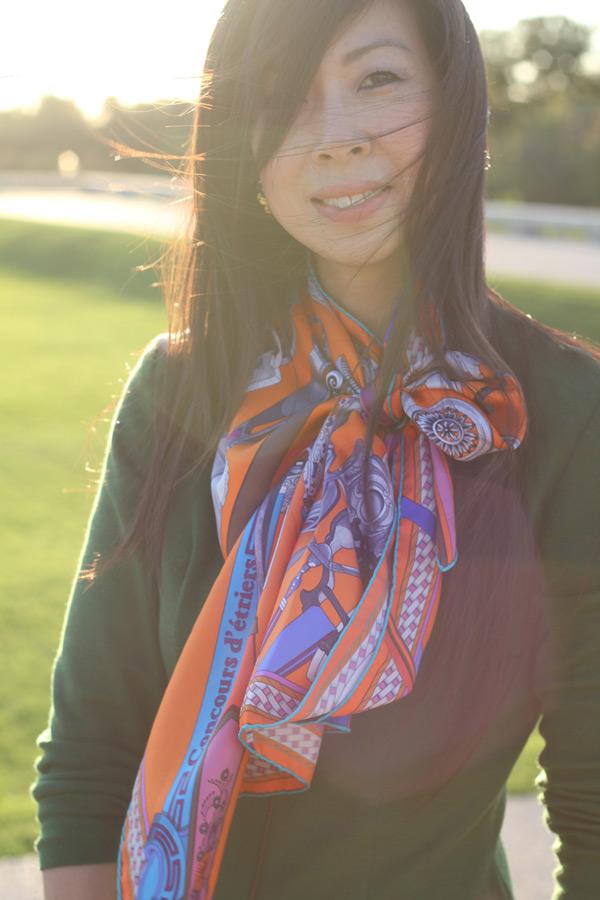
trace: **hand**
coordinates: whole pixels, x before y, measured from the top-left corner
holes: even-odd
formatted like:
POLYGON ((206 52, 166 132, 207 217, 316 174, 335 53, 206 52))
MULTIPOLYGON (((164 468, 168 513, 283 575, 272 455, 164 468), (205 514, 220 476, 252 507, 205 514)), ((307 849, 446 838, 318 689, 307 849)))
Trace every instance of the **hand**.
POLYGON ((44 900, 117 900, 117 867, 115 863, 100 864, 60 867, 43 870, 44 900))

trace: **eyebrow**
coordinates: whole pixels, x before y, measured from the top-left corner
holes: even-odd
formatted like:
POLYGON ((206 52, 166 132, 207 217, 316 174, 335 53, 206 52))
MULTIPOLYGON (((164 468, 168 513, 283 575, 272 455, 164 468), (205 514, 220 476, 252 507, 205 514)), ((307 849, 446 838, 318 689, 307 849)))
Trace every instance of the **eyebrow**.
POLYGON ((343 59, 343 63, 347 65, 352 63, 374 49, 385 47, 391 47, 409 52, 412 52, 409 47, 399 41, 390 40, 389 38, 381 38, 373 41, 365 45, 355 48, 344 55, 343 59))

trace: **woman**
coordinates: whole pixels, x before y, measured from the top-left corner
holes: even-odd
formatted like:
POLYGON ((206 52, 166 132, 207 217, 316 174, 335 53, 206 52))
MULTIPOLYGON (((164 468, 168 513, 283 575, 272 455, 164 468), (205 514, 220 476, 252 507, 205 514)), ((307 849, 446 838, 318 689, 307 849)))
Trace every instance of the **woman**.
POLYGON ((39 845, 48 898, 99 897, 148 898, 459 898, 463 900, 513 897, 499 836, 509 772, 540 714, 546 743, 541 781, 551 826, 560 837, 559 897, 593 897, 600 882, 600 701, 597 485, 599 366, 572 341, 521 316, 486 287, 483 268, 483 212, 487 111, 484 71, 476 36, 459 0, 229 0, 212 38, 190 156, 196 230, 180 261, 169 341, 150 346, 128 384, 113 429, 106 467, 81 566, 88 583, 76 583, 54 681, 54 710, 36 788, 43 833, 39 845))

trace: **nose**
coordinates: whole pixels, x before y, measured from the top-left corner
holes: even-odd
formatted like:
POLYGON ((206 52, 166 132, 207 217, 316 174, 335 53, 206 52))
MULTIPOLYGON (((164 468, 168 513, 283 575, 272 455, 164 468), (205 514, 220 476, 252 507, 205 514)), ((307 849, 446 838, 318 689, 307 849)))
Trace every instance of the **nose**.
POLYGON ((314 160, 321 163, 331 160, 343 161, 350 157, 361 157, 370 154, 370 143, 368 139, 355 139, 353 140, 335 140, 325 143, 323 142, 320 146, 313 148, 312 155, 314 160))
POLYGON ((320 164, 332 160, 342 162, 349 158, 366 156, 370 153, 371 147, 370 139, 354 118, 339 111, 328 113, 324 110, 315 125, 315 129, 312 144, 312 159, 320 164))

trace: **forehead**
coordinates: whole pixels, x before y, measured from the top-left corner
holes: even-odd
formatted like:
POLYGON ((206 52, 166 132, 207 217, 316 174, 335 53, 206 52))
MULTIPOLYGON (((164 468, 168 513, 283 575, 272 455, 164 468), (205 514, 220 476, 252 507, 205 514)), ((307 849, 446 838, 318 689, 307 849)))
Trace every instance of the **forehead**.
POLYGON ((379 49, 391 49, 406 54, 419 54, 425 52, 424 43, 410 5, 406 0, 376 0, 367 5, 359 14, 344 25, 339 34, 335 36, 325 53, 323 60, 351 64, 367 53, 379 49))

